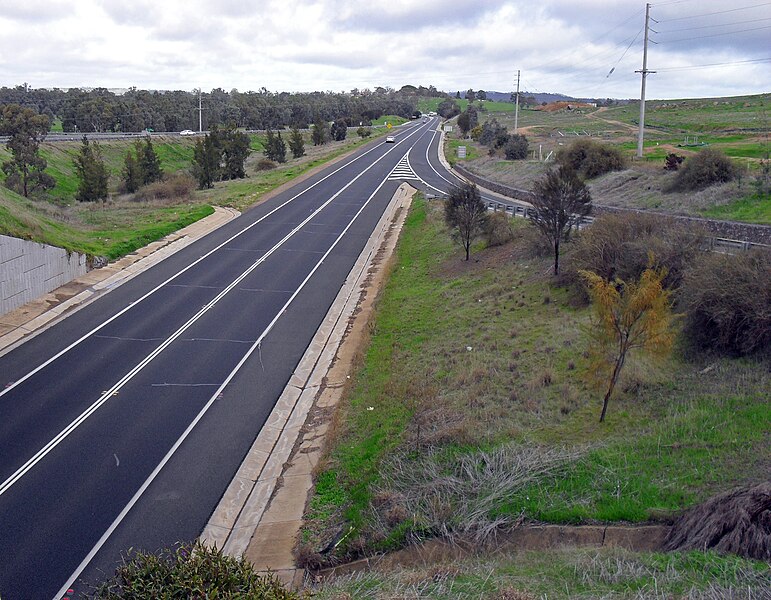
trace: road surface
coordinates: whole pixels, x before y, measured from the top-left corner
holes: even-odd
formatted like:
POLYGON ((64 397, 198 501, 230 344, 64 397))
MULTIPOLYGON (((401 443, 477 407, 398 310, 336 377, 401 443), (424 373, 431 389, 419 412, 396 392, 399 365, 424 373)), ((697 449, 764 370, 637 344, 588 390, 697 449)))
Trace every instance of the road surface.
POLYGON ((117 560, 130 547, 154 550, 198 537, 276 401, 393 193, 405 177, 425 189, 446 189, 450 177, 429 155, 437 146, 436 119, 398 128, 396 144, 375 143, 239 217, 33 338, 0 359, 0 532, 0 597, 6 600, 21 598, 63 598, 71 588, 76 596, 104 573, 112 573, 117 560), (407 162, 414 175, 400 175, 396 165, 407 162))

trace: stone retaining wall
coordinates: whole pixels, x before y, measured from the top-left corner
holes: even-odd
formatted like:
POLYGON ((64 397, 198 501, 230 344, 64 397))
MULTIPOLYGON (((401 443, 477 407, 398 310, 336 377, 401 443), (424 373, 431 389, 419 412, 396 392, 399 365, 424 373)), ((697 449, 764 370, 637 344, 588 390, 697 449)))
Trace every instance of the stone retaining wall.
MULTIPOLYGON (((678 219, 685 223, 699 225, 707 229, 714 237, 735 240, 748 241, 756 244, 771 245, 771 227, 767 226, 715 220, 669 214, 630 208, 615 207, 593 204, 592 213, 596 215, 614 212, 638 212, 659 215, 663 217, 678 219)), ((482 177, 456 164, 453 168, 464 177, 480 186, 513 199, 526 202, 530 201, 533 196, 532 192, 511 187, 482 177)))
POLYGON ((0 235, 0 314, 4 314, 36 298, 53 290, 86 273, 88 269, 85 255, 68 252, 64 249, 2 235, 0 235))

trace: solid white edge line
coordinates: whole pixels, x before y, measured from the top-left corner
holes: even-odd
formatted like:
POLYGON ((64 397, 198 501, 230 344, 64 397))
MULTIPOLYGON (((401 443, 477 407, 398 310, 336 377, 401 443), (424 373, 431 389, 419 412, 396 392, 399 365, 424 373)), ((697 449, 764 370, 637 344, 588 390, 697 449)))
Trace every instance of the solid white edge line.
POLYGON ((200 421, 215 401, 272 329, 279 319, 347 232, 359 216, 387 181, 392 169, 377 187, 349 222, 333 243, 276 315, 227 377, 159 463, 87 555, 52 600, 60 600, 117 528, 126 516, 181 445, 200 421))
POLYGON ((0 398, 46 367, 103 328, 142 302, 172 281, 234 240, 284 207, 340 171, 379 148, 379 144, 370 149, 336 169, 324 177, 270 211, 253 223, 247 226, 196 260, 155 287, 111 317, 82 336, 13 383, 0 391, 0 398))
MULTIPOLYGON (((388 155, 393 150, 389 150, 364 169, 296 226, 277 243, 244 271, 201 309, 136 365, 115 384, 50 440, 0 485, 0 496, 7 492, 10 488, 82 424, 112 396, 123 387, 189 328, 277 250, 349 187, 388 155)), ((416 133, 412 132, 405 140, 416 133)))

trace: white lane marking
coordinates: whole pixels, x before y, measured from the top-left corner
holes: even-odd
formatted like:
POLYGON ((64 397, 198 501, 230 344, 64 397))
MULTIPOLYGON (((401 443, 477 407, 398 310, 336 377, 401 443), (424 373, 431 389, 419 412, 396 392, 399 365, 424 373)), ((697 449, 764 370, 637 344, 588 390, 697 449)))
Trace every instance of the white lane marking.
MULTIPOLYGON (((175 279, 231 242, 284 207, 326 180, 370 153, 381 147, 377 145, 338 168, 278 206, 256 221, 235 234, 184 268, 161 283, 108 319, 85 334, 32 370, 0 391, 0 398, 31 377, 77 346, 94 334, 142 302, 175 279)), ((390 153, 390 149, 378 161, 390 153)))
MULTIPOLYGON (((434 166, 431 162, 429 155, 429 151, 434 140, 436 136, 436 132, 433 133, 432 138, 427 147, 426 154, 426 161, 429 166, 440 178, 446 182, 451 185, 457 185, 457 183, 453 183, 442 175, 434 166)), ((438 154, 438 147, 437 152, 438 154)))
POLYGON ((413 169, 409 161, 409 156, 410 150, 400 160, 392 171, 391 175, 389 175, 389 180, 418 180, 423 181, 417 175, 413 169))
POLYGON ((100 397, 39 450, 0 485, 0 496, 7 492, 13 485, 84 422, 112 396, 116 395, 121 389, 188 329, 258 267, 348 188, 389 154, 391 149, 370 164, 296 226, 268 251, 244 271, 226 287, 136 365, 108 390, 104 391, 100 397))
MULTIPOLYGON (((435 131, 427 148, 425 157, 430 168, 442 179, 452 186, 457 185, 443 176, 433 165, 429 157, 429 151, 434 139, 436 135, 435 131)), ((501 202, 500 199, 483 194, 479 192, 483 200, 501 202)), ((446 192, 429 184, 424 181, 425 184, 442 193, 446 192)), ((463 181, 451 172, 450 172, 458 181, 463 181)), ((508 204, 510 206, 513 204, 508 204)), ((504 201, 503 204, 506 204, 504 201)))
POLYGON ((64 595, 117 528, 129 512, 141 497, 216 400, 220 398, 225 388, 232 380, 255 351, 261 348, 262 341, 269 333, 297 296, 347 232, 356 220, 387 181, 388 177, 385 177, 353 217, 324 255, 308 274, 300 285, 277 313, 265 329, 185 430, 126 505, 54 597, 54 600, 58 600, 64 595))

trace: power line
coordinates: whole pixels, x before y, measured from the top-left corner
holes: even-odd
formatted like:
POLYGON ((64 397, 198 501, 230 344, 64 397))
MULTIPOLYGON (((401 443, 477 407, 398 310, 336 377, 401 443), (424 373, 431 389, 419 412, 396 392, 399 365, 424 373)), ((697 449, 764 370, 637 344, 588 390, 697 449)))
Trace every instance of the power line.
POLYGON ((765 18, 761 19, 755 19, 722 24, 710 25, 695 27, 676 29, 656 32, 660 34, 669 33, 697 30, 706 29, 717 27, 725 27, 729 26, 745 24, 750 23, 755 23, 767 21, 771 20, 771 18, 765 18))
POLYGON ((704 35, 705 36, 697 36, 688 38, 684 38, 673 40, 658 41, 657 44, 668 44, 686 41, 696 40, 735 34, 755 31, 767 29, 771 28, 771 26, 762 26, 764 27, 753 28, 735 31, 704 35))
POLYGON ((694 0, 670 0, 672 1, 659 3, 652 4, 653 7, 666 6, 683 3, 683 2, 696 1, 694 0))
POLYGON ((688 16, 662 20, 656 22, 663 23, 684 20, 707 16, 730 13, 755 8, 771 5, 771 2, 767 2, 765 3, 759 4, 745 7, 741 7, 727 10, 704 13, 688 16))
POLYGON ((658 71, 661 72, 695 70, 695 69, 708 68, 723 66, 730 66, 746 64, 757 64, 771 61, 771 57, 755 59, 741 61, 737 61, 720 63, 716 63, 679 67, 658 68, 658 71))
POLYGON ((624 51, 621 56, 616 62, 610 70, 606 76, 607 79, 610 75, 615 71, 615 69, 627 53, 628 51, 637 39, 642 31, 643 31, 644 27, 638 31, 638 32, 624 51))

